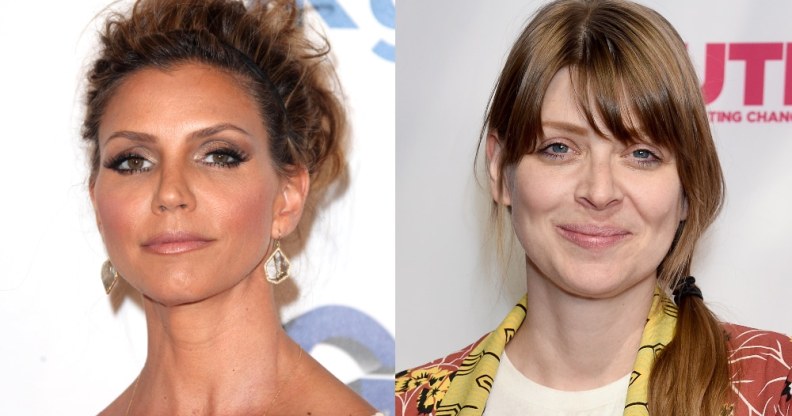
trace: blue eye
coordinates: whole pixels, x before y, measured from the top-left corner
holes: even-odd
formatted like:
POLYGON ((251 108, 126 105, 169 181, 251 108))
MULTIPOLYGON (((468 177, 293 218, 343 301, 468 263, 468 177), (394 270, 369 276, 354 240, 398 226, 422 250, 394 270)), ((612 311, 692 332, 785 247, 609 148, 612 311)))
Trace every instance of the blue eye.
POLYGON ((553 153, 568 153, 569 149, 570 148, 566 145, 559 143, 554 143, 547 147, 546 149, 553 153))
POLYGON ((662 163, 662 159, 653 151, 645 148, 637 148, 628 153, 628 154, 632 161, 634 163, 638 166, 644 168, 652 168, 662 163))
POLYGON ((560 142, 557 142, 546 145, 539 150, 539 154, 546 158, 553 160, 565 160, 571 155, 573 151, 569 145, 560 142))

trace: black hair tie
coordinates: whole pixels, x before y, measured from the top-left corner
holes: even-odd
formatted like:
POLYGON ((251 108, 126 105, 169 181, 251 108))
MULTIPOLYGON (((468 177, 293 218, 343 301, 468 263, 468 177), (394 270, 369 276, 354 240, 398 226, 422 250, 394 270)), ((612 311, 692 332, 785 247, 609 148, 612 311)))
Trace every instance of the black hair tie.
POLYGON ((701 291, 695 283, 695 278, 692 276, 687 276, 678 283, 673 291, 674 299, 675 304, 679 305, 683 298, 690 296, 695 296, 703 300, 703 296, 701 291))

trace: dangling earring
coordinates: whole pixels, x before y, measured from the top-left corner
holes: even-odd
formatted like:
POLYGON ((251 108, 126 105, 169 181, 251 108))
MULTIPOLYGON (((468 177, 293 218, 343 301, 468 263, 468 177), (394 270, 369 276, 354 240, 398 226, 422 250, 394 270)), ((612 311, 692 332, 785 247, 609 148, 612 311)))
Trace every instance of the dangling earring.
POLYGON ((119 275, 117 271, 110 261, 111 260, 107 260, 102 264, 101 275, 101 279, 105 289, 107 295, 109 295, 115 285, 118 281, 119 275))
POLYGON ((265 270, 266 280, 274 284, 278 284, 289 278, 290 263, 288 259, 281 249, 279 239, 276 239, 274 243, 274 249, 273 251, 266 261, 264 266, 265 270))

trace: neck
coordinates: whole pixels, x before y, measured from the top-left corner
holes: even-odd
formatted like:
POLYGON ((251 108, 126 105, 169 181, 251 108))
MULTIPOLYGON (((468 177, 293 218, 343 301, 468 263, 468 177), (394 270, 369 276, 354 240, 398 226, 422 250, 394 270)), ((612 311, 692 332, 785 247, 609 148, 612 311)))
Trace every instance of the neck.
POLYGON ((651 304, 655 283, 654 279, 645 279, 615 296, 599 299, 581 297, 566 292, 528 266, 527 312, 525 320, 506 349, 515 366, 528 378, 540 384, 560 390, 575 391, 592 389, 612 382, 628 374, 632 369, 651 304))
POLYGON ((294 374, 287 370, 295 365, 301 353, 299 347, 289 339, 282 328, 274 303, 272 288, 262 277, 254 274, 245 279, 230 290, 193 304, 174 306, 166 306, 145 298, 144 304, 148 329, 148 358, 138 380, 139 385, 133 407, 138 409, 135 413, 161 408, 170 414, 236 414, 265 413, 273 403, 279 392, 294 374))

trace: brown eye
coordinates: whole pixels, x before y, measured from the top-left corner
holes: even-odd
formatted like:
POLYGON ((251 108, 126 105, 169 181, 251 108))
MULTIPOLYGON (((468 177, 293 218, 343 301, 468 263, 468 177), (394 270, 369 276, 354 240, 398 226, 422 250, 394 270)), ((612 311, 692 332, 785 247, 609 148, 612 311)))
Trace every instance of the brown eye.
POLYGON ((231 158, 229 155, 223 154, 213 154, 212 156, 211 154, 212 162, 212 163, 225 164, 227 164, 231 158))
POLYGON ((203 157, 202 162, 209 165, 223 167, 235 167, 246 160, 244 156, 231 149, 220 149, 207 154, 203 157))
POLYGON ((141 158, 132 158, 127 160, 127 164, 129 169, 132 170, 139 170, 143 168, 145 163, 145 161, 141 158))
POLYGON ((141 156, 134 154, 123 154, 112 160, 105 166, 114 170, 120 173, 128 174, 131 173, 137 173, 147 171, 153 166, 153 163, 141 156))

